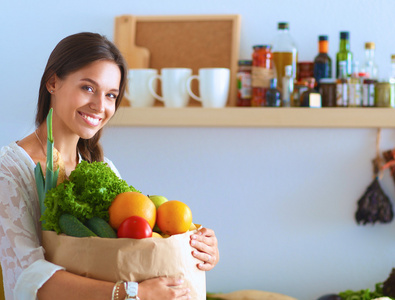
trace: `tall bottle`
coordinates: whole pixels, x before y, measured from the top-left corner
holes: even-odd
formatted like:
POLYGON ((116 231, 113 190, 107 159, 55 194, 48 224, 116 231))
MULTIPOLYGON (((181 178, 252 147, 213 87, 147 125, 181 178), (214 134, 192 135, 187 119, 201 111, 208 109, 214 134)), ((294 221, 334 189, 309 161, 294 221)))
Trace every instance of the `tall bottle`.
POLYGON ((364 72, 365 72, 367 77, 371 79, 378 79, 378 67, 375 61, 375 43, 371 42, 367 42, 366 44, 365 42, 365 60, 363 68, 364 72))
POLYGON ((346 73, 348 77, 350 77, 352 73, 352 67, 353 55, 351 51, 350 50, 350 43, 349 36, 350 38, 349 32, 340 32, 340 42, 339 51, 337 52, 336 59, 336 78, 339 78, 340 74, 340 67, 339 63, 342 61, 346 61, 346 73))
POLYGON ((281 96, 282 94, 282 106, 285 107, 290 107, 291 105, 291 96, 293 92, 294 88, 294 80, 292 76, 292 67, 291 65, 287 65, 286 67, 285 65, 285 75, 282 79, 282 91, 281 96))
POLYGON ((314 62, 314 77, 316 81, 317 85, 317 91, 319 88, 319 84, 321 79, 324 78, 331 78, 332 76, 332 61, 328 54, 328 36, 324 35, 320 35, 322 36, 319 36, 319 54, 315 57, 314 62))
POLYGON ((336 106, 339 107, 347 107, 348 105, 348 79, 346 67, 346 62, 342 60, 339 64, 340 74, 337 79, 336 84, 336 106))
POLYGON ((297 72, 297 54, 298 54, 296 45, 289 31, 289 24, 285 22, 279 22, 278 25, 278 30, 277 34, 274 39, 272 45, 273 58, 277 73, 277 78, 278 86, 279 90, 282 90, 282 79, 285 75, 285 66, 290 65, 292 66, 292 76, 295 80, 297 72))

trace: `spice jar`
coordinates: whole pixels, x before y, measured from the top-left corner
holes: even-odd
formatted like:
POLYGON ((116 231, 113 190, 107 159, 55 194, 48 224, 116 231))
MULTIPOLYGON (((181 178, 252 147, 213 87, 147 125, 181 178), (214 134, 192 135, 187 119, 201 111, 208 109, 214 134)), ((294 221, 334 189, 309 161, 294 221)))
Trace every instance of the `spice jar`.
POLYGON ((270 79, 276 77, 276 74, 270 45, 255 45, 253 47, 254 51, 252 55, 252 62, 251 79, 252 93, 251 106, 257 107, 260 106, 266 106, 266 93, 270 86, 270 79))
POLYGON ((236 106, 240 106, 243 107, 247 106, 251 106, 252 89, 251 84, 251 77, 252 61, 250 60, 239 60, 238 65, 238 69, 236 77, 237 77, 237 101, 236 106))
POLYGON ((321 94, 322 100, 322 107, 335 107, 336 105, 336 81, 335 79, 325 78, 320 79, 319 92, 321 94))
POLYGON ((395 107, 395 85, 394 83, 386 82, 377 82, 375 86, 375 106, 380 107, 395 107))
POLYGON ((363 80, 362 95, 362 106, 367 107, 374 107, 375 105, 375 86, 377 82, 376 80, 372 79, 365 79, 363 80))

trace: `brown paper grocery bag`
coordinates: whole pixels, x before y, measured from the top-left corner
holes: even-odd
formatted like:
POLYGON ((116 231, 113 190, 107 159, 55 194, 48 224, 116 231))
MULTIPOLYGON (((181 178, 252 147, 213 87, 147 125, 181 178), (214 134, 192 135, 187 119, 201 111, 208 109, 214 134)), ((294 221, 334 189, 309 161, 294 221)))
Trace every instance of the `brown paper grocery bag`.
POLYGON ((140 282, 146 279, 162 276, 183 278, 186 286, 190 288, 192 299, 201 300, 206 300, 206 287, 205 272, 196 268, 199 261, 192 256, 192 248, 189 243, 190 237, 193 231, 171 236, 167 238, 125 239, 115 239, 94 237, 82 238, 71 237, 62 234, 58 235, 52 231, 42 231, 46 259, 55 264, 65 267, 67 271, 83 276, 108 281, 115 282, 119 280, 140 282))

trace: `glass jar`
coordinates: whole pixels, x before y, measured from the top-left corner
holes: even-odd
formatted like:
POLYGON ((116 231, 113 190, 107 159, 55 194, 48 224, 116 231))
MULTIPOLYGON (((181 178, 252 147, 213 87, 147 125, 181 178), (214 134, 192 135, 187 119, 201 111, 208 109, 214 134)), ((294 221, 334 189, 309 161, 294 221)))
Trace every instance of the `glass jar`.
POLYGON ((321 94, 322 100, 322 107, 335 107, 336 105, 336 81, 335 79, 327 78, 323 78, 320 80, 319 89, 319 93, 321 94))
POLYGON ((252 55, 252 60, 251 81, 252 91, 251 106, 257 107, 260 106, 266 106, 266 93, 270 86, 270 79, 276 77, 276 73, 275 69, 270 45, 255 45, 253 47, 254 51, 252 55))
POLYGON ((375 105, 375 86, 377 82, 376 80, 372 79, 365 79, 363 80, 362 95, 362 106, 365 107, 374 107, 375 105))
POLYGON ((251 106, 252 89, 251 84, 251 79, 252 61, 250 60, 239 60, 238 65, 238 69, 236 77, 237 77, 237 101, 236 106, 246 107, 251 106))
POLYGON ((395 107, 395 85, 394 83, 386 82, 377 82, 375 86, 375 106, 378 107, 395 107))

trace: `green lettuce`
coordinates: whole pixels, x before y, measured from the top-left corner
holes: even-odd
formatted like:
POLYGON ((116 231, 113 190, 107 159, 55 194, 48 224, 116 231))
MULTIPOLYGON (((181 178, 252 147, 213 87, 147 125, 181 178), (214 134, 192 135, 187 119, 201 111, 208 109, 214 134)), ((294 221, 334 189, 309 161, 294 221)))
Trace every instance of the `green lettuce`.
POLYGON ((60 228, 58 222, 61 215, 65 213, 71 214, 83 222, 93 217, 99 217, 108 221, 109 217, 108 213, 108 209, 116 196, 121 193, 131 191, 141 192, 128 185, 125 180, 120 179, 106 163, 102 162, 94 162, 90 163, 83 161, 71 172, 70 177, 56 187, 47 192, 44 201, 46 209, 41 218, 43 222, 45 230, 51 230, 60 233, 60 228))

